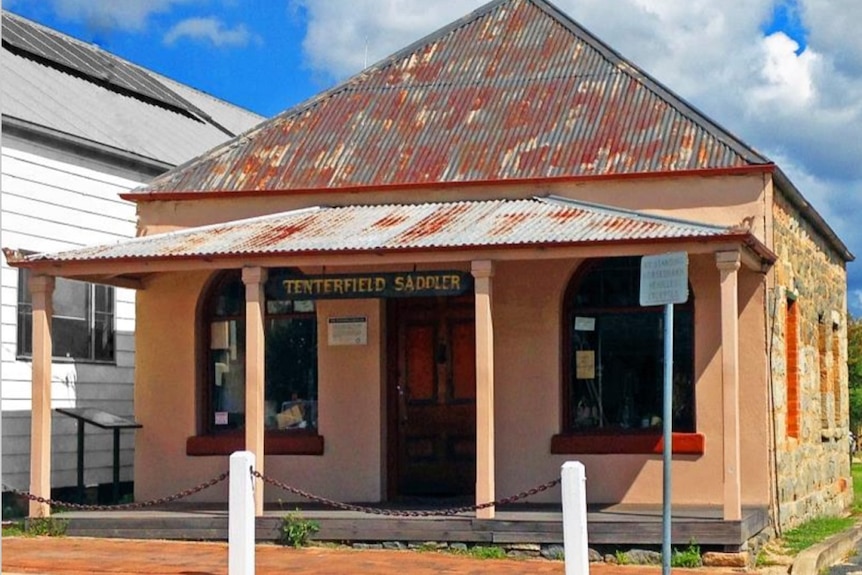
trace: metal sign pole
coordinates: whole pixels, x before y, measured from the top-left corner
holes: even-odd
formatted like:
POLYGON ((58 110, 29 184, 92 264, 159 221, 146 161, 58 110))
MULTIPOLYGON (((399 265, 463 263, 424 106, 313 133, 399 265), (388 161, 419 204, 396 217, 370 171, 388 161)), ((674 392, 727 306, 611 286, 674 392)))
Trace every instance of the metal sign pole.
POLYGON ((664 365, 662 426, 663 430, 663 451, 662 560, 662 575, 670 575, 671 551, 671 508, 672 444, 673 358, 673 304, 684 303, 688 298, 688 255, 685 251, 642 257, 641 265, 639 302, 641 306, 651 306, 664 305, 664 365))
POLYGON ((664 368, 663 401, 663 516, 662 559, 662 575, 670 575, 671 541, 671 489, 672 439, 673 343, 673 304, 666 304, 664 310, 664 368))

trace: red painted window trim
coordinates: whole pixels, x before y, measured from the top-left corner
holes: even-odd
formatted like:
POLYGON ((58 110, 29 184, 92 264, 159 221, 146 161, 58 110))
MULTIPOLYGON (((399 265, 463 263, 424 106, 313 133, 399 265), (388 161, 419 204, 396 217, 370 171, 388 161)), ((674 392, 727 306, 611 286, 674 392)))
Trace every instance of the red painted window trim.
MULTIPOLYGON (((631 432, 627 433, 599 432, 568 434, 559 434, 552 437, 551 442, 551 453, 556 454, 659 454, 663 453, 663 438, 661 432, 657 431, 631 432)), ((688 433, 674 432, 672 436, 672 454, 689 455, 703 455, 705 446, 705 436, 701 433, 688 433)))
MULTIPOLYGON (((266 455, 324 455, 324 436, 313 433, 280 433, 266 432, 264 440, 264 451, 266 455)), ((243 433, 233 433, 229 434, 207 435, 192 436, 187 439, 186 451, 188 456, 206 456, 229 455, 236 451, 245 450, 245 439, 243 433)))

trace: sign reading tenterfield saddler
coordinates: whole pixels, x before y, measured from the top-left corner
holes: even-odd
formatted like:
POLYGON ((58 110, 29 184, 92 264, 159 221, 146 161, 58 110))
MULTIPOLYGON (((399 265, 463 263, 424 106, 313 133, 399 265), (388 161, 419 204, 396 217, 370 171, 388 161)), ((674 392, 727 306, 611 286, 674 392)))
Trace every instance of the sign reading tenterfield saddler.
POLYGON ((451 296, 464 294, 473 289, 473 279, 471 274, 458 271, 417 271, 411 272, 317 275, 290 277, 281 281, 286 299, 331 299, 451 296))

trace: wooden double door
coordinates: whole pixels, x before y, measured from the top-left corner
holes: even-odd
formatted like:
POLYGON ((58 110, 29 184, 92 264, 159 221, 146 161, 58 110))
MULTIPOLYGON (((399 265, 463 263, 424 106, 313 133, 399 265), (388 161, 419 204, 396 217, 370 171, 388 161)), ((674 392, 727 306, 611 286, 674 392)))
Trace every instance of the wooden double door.
POLYGON ((389 433, 389 497, 456 497, 475 494, 476 440, 476 383, 474 299, 472 294, 467 296, 430 298, 389 299, 389 375, 388 379, 389 433))

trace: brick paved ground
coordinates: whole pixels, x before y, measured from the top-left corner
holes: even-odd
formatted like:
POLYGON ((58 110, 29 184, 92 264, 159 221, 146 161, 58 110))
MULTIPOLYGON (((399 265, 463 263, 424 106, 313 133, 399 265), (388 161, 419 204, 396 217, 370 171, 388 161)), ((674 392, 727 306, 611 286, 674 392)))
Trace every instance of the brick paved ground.
MULTIPOLYGON (((110 574, 115 575, 161 574, 168 575, 227 575, 227 545, 223 543, 124 540, 63 537, 42 538, 14 537, 2 540, 2 572, 7 575, 29 573, 52 575, 110 574)), ((259 545, 256 550, 256 575, 271 575, 287 573, 295 575, 354 574, 398 575, 513 575, 518 574, 563 575, 565 570, 562 562, 542 560, 482 560, 443 553, 408 551, 387 551, 313 547, 299 550, 269 545, 259 545)), ((591 575, 660 575, 661 567, 642 567, 593 564, 590 570, 591 575)), ((674 570, 674 575, 695 574, 724 575, 740 571, 716 569, 674 570)))

